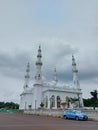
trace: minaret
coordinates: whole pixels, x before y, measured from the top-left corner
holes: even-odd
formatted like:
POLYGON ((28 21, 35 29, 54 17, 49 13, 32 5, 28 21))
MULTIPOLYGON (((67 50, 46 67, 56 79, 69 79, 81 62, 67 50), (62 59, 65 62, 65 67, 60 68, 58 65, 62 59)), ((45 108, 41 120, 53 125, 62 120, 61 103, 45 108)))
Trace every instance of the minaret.
POLYGON ((35 79, 37 82, 42 80, 42 75, 41 70, 42 64, 41 57, 42 59, 41 51, 41 47, 39 46, 37 58, 36 65, 36 74, 35 79))
POLYGON ((73 80, 75 88, 80 89, 80 86, 78 78, 78 70, 77 70, 74 56, 72 54, 72 66, 73 76, 73 80))
POLYGON ((30 75, 29 77, 30 67, 29 63, 28 61, 26 72, 25 79, 24 90, 26 90, 29 86, 29 81, 30 75))
POLYGON ((56 68, 55 66, 54 71, 54 80, 57 84, 58 81, 56 68))

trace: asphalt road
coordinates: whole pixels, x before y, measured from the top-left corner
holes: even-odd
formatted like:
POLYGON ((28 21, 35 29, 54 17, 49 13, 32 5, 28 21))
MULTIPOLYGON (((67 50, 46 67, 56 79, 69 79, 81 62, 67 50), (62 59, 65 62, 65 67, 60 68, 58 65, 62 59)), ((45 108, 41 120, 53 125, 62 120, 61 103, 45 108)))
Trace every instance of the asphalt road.
POLYGON ((4 113, 0 113, 0 130, 98 130, 98 122, 90 121, 83 121, 67 120, 63 119, 54 117, 40 116, 30 115, 20 114, 4 113))

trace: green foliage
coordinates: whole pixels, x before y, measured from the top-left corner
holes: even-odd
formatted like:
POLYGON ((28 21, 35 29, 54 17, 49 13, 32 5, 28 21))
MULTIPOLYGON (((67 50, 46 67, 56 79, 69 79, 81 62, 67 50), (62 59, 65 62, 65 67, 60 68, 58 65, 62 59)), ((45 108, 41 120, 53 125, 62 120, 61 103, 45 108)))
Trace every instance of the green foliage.
POLYGON ((98 94, 97 90, 95 90, 89 93, 93 96, 93 98, 97 99, 97 94, 98 94))
POLYGON ((79 99, 77 98, 70 98, 70 102, 72 103, 76 103, 74 102, 79 101, 79 99))
POLYGON ((95 91, 91 91, 90 93, 92 96, 92 98, 84 99, 83 98, 84 106, 89 107, 98 107, 98 101, 97 94, 98 94, 97 90, 93 90, 95 91))
POLYGON ((93 98, 89 98, 87 99, 83 99, 84 105, 84 106, 89 107, 98 107, 98 99, 93 98))
POLYGON ((32 107, 32 105, 28 105, 29 109, 33 108, 32 107))
POLYGON ((31 106, 33 105, 28 105, 29 108, 33 107, 31 106))
POLYGON ((42 102, 41 101, 40 107, 43 108, 44 107, 44 103, 42 102))
POLYGON ((17 103, 9 102, 4 103, 6 102, 0 102, 0 110, 1 108, 4 109, 19 109, 19 105, 17 103))

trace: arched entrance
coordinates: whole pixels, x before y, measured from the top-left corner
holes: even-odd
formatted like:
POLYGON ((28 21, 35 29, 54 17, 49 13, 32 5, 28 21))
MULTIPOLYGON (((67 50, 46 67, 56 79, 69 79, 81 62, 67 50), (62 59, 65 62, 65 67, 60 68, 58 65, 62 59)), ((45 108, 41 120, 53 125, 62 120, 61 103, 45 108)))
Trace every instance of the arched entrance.
POLYGON ((58 108, 62 107, 60 105, 61 103, 60 96, 57 96, 57 108, 58 108))

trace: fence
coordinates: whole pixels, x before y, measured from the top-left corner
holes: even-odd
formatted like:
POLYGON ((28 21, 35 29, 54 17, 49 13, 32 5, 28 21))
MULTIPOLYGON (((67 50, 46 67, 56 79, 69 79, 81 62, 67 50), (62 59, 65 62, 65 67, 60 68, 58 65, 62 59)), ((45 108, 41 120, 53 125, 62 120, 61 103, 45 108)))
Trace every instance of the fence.
POLYGON ((0 112, 9 113, 16 113, 20 111, 18 110, 9 110, 1 109, 0 112))

